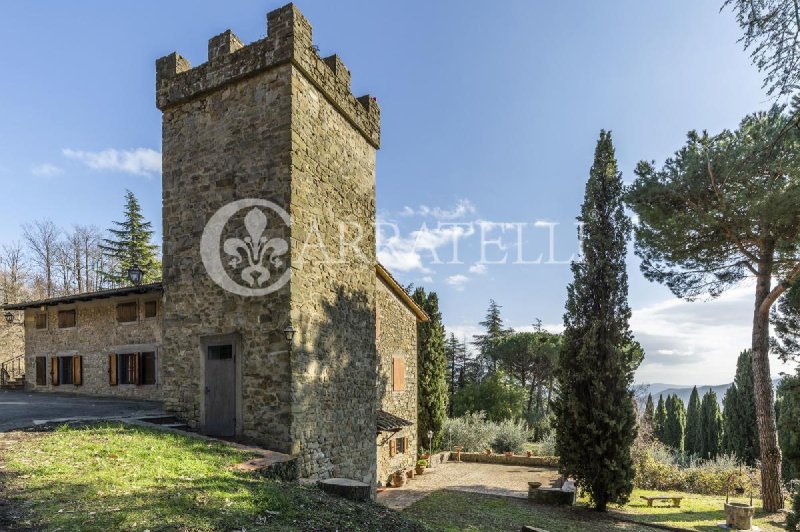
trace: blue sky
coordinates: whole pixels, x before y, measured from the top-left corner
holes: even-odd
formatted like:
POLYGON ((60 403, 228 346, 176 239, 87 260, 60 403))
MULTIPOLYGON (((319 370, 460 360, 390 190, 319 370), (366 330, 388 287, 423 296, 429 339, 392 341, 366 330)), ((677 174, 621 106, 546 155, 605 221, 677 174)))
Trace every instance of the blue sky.
MULTIPOLYGON (((612 129, 621 171, 628 182, 638 159, 662 160, 679 148, 689 128, 717 130, 734 127, 743 115, 769 106, 759 74, 737 40, 741 33, 729 11, 720 13, 718 2, 674 1, 543 2, 507 1, 374 2, 305 0, 297 3, 314 28, 314 38, 323 56, 338 52, 352 73, 354 93, 376 95, 382 108, 382 148, 378 154, 377 180, 379 219, 399 225, 402 235, 383 250, 383 257, 400 281, 421 284, 440 293, 446 326, 460 335, 472 335, 491 297, 501 303, 507 324, 522 329, 538 318, 554 328, 560 325, 569 273, 567 264, 474 266, 481 256, 478 225, 459 240, 463 264, 431 264, 431 253, 403 254, 411 234, 424 223, 434 229, 439 222, 554 223, 555 258, 563 262, 576 248, 574 223, 600 128, 612 129)), ((265 36, 265 14, 283 2, 49 2, 4 3, 6 53, 0 56, 0 183, 0 243, 20 238, 20 224, 44 216, 67 228, 74 222, 108 227, 119 214, 126 187, 136 192, 148 217, 160 228, 160 114, 154 105, 154 60, 176 49, 195 65, 204 62, 208 38, 230 28, 246 43, 265 36)), ((643 382, 715 384, 731 380, 738 351, 749 343, 751 289, 747 286, 711 303, 681 303, 662 287, 646 282, 638 272, 638 259, 629 258, 634 331, 648 352, 636 379, 643 382)), ((549 252, 548 228, 528 226, 522 234, 526 260, 549 252)), ((486 237, 501 238, 513 258, 516 233, 493 226, 486 237)), ((443 262, 451 258, 448 232, 432 232, 443 262)), ((488 248, 488 258, 496 260, 504 254, 497 246, 488 248)))

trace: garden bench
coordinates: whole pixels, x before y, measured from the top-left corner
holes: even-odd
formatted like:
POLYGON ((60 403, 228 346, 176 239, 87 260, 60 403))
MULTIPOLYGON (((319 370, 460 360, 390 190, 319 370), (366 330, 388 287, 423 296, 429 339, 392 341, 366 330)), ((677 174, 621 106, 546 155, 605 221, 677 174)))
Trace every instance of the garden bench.
POLYGON ((679 508, 681 501, 683 497, 681 496, 660 495, 654 496, 646 496, 642 495, 641 498, 647 501, 647 507, 653 507, 654 501, 671 501, 674 508, 679 508))

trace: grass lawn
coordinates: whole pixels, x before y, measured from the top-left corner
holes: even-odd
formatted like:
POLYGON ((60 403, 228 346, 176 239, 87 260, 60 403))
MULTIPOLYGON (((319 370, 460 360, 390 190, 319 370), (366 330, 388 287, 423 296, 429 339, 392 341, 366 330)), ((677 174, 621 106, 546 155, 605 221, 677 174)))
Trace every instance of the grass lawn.
POLYGON ((247 454, 224 444, 142 428, 111 423, 72 427, 63 427, 47 432, 16 432, 0 434, 0 529, 90 530, 227 530, 424 530, 422 526, 399 514, 374 503, 360 504, 329 496, 315 488, 266 480, 250 474, 230 471, 228 467, 249 458, 247 454))
POLYGON ((644 526, 616 521, 612 517, 581 508, 557 507, 541 505, 531 505, 526 500, 447 490, 435 492, 406 509, 403 513, 426 524, 433 530, 448 531, 517 531, 524 525, 540 527, 553 532, 604 532, 609 531, 652 532, 656 529, 644 526))
MULTIPOLYGON (((666 493, 684 496, 680 508, 648 508, 646 501, 640 498, 641 495, 656 495, 664 493, 635 489, 629 503, 619 510, 625 513, 627 517, 640 521, 683 528, 690 530, 703 531, 720 530, 716 525, 725 520, 723 506, 726 497, 721 497, 672 492, 666 493)), ((754 523, 765 531, 780 531, 785 530, 782 525, 784 518, 782 514, 766 514, 760 510, 761 501, 754 497, 754 504, 757 508, 754 523)), ((740 498, 731 499, 732 502, 749 502, 749 498, 740 498)))

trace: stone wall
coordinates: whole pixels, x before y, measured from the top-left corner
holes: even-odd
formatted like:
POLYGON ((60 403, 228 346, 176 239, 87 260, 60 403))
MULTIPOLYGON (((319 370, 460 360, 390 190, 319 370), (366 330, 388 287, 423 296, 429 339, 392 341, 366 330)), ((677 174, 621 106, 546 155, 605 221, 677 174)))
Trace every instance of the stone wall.
POLYGON ((21 322, 22 316, 22 312, 16 311, 13 313, 15 322, 9 325, 0 315, 0 364, 16 357, 24 354, 24 329, 21 322))
POLYGON ((385 487, 394 471, 410 468, 416 464, 418 447, 417 420, 417 323, 416 316, 395 295, 382 279, 377 279, 377 296, 379 317, 377 345, 380 360, 377 393, 379 407, 389 413, 415 423, 392 436, 387 433, 379 433, 378 438, 377 458, 378 464, 378 484, 385 487), (394 357, 401 357, 405 362, 405 391, 393 391, 393 361, 394 357), (390 439, 408 437, 409 449, 404 453, 390 456, 389 447, 390 439))
POLYGON ((163 368, 161 302, 160 293, 150 293, 139 296, 116 297, 64 305, 46 306, 47 329, 36 329, 35 324, 36 315, 43 312, 38 309, 26 309, 25 316, 26 387, 31 390, 49 392, 64 392, 105 396, 118 396, 157 400, 161 397, 163 368), (110 384, 109 375, 109 355, 124 352, 156 352, 156 385, 110 384), (82 384, 78 386, 70 384, 53 385, 51 378, 51 357, 80 355, 82 359, 82 384), (135 322, 117 323, 117 304, 138 301, 139 319, 135 322), (77 311, 75 328, 58 329, 58 311, 70 309, 77 311), (46 385, 36 385, 36 357, 46 357, 46 385), (158 309, 156 318, 144 318, 144 301, 157 301, 158 309))

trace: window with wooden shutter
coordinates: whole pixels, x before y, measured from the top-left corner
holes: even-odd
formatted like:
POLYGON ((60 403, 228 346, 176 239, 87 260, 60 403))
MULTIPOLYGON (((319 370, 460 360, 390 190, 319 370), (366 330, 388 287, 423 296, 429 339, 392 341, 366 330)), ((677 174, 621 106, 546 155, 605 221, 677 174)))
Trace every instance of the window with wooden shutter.
POLYGON ((405 363, 403 358, 395 357, 393 360, 393 391, 405 391, 405 363))
POLYGON ((395 456, 396 452, 396 440, 392 438, 389 442, 389 456, 391 457, 395 456))
POLYGON ((72 383, 76 386, 82 385, 82 356, 78 355, 74 355, 72 358, 72 383))
POLYGON ((118 304, 116 308, 117 314, 117 321, 120 323, 125 323, 136 322, 138 319, 138 306, 137 302, 130 302, 118 304))
POLYGON ((38 356, 35 363, 36 371, 36 386, 46 386, 47 382, 47 370, 46 365, 47 361, 47 357, 42 356, 38 356))
POLYGON ((47 329, 47 315, 44 311, 39 313, 35 314, 35 329, 40 330, 47 329))
POLYGON ((109 357, 109 384, 112 386, 116 386, 118 383, 117 360, 117 355, 112 353, 109 357))
POLYGON ((59 385, 59 358, 56 356, 51 357, 51 383, 54 387, 59 385))
POLYGON ((76 309, 58 311, 58 326, 60 329, 67 328, 72 328, 76 326, 76 309))
POLYGON ((407 450, 407 437, 402 437, 396 439, 395 449, 397 454, 404 454, 407 450))
POLYGON ((59 385, 74 384, 74 369, 73 356, 58 356, 58 375, 59 385))
POLYGON ((153 318, 157 317, 157 312, 158 302, 154 300, 152 301, 148 301, 144 303, 144 318, 148 319, 149 318, 153 318))

